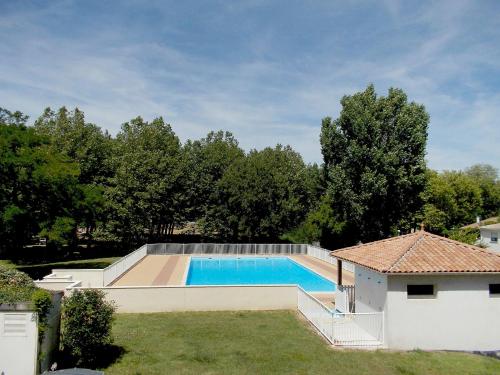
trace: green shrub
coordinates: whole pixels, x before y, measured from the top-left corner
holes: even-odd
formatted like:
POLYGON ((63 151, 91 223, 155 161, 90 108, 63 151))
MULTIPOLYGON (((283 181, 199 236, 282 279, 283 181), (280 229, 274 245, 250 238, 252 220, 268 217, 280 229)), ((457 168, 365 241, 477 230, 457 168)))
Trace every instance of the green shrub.
POLYGON ((1 265, 0 266, 0 303, 30 302, 33 294, 37 289, 37 288, 32 279, 28 275, 13 268, 1 265))
POLYGON ((25 302, 30 303, 38 314, 39 320, 38 326, 39 334, 39 342, 42 342, 47 325, 46 323, 49 310, 52 306, 52 301, 51 294, 46 290, 38 288, 30 277, 26 274, 10 267, 0 265, 0 303, 12 303, 25 302))
POLYGON ((468 244, 473 245, 475 245, 480 235, 480 232, 478 228, 466 228, 462 229, 456 229, 449 232, 448 233, 448 237, 451 239, 468 244))
POLYGON ((83 291, 75 291, 71 296, 64 298, 62 312, 61 341, 63 350, 73 358, 77 365, 90 365, 94 364, 98 361, 99 355, 106 347, 112 343, 111 329, 115 308, 114 304, 106 301, 103 292, 98 290, 85 290, 83 291))

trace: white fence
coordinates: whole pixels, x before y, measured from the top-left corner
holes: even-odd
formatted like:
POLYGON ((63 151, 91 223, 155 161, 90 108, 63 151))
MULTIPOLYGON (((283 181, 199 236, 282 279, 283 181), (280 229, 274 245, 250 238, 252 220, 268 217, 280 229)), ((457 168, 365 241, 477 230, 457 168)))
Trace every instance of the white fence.
MULTIPOLYGON (((311 245, 307 245, 307 255, 311 256, 329 263, 335 265, 337 264, 337 260, 330 255, 331 251, 326 249, 311 245)), ((342 268, 350 272, 354 273, 354 265, 348 262, 342 261, 342 268)))
MULTIPOLYGON (((147 244, 147 254, 153 254, 157 255, 164 254, 199 254, 208 255, 212 254, 217 255, 275 255, 306 254, 334 265, 336 265, 336 259, 331 256, 329 250, 315 246, 304 244, 228 244, 206 243, 157 243, 157 244, 147 244)), ((344 269, 354 273, 354 265, 347 262, 342 262, 344 269)))
POLYGON ((130 253, 107 267, 103 269, 103 287, 108 285, 121 275, 147 255, 148 245, 144 245, 136 250, 130 253))
POLYGON ((156 244, 147 244, 147 254, 202 254, 235 255, 247 255, 296 254, 307 254, 307 245, 301 244, 228 244, 206 243, 160 243, 156 244))
POLYGON ((340 313, 330 310, 319 301, 299 287, 298 290, 298 309, 317 329, 330 343, 340 346, 379 346, 383 345, 384 339, 384 317, 383 312, 379 313, 340 313))

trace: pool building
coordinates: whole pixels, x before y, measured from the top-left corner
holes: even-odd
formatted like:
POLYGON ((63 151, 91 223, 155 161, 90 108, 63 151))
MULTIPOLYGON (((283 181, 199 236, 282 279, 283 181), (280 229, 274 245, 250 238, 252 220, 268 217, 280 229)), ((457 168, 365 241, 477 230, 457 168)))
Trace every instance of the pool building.
MULTIPOLYGON (((421 231, 410 234, 338 250, 331 253, 339 262, 347 261, 355 266, 355 313, 384 312, 384 347, 402 349, 485 351, 500 351, 500 254, 421 231)), ((342 298, 340 290, 338 298, 342 298)))

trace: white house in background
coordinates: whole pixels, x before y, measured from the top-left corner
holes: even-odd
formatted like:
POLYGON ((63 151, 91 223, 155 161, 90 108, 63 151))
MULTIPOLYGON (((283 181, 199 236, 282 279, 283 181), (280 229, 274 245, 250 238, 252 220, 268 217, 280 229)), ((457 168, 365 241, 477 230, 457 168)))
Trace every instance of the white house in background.
MULTIPOLYGON (((355 265, 355 313, 384 312, 384 341, 383 346, 395 349, 404 349, 486 351, 500 351, 500 255, 478 247, 464 244, 422 231, 410 234, 338 250, 330 254, 340 262, 347 261, 355 265)), ((341 271, 338 280, 341 285, 341 271)))
POLYGON ((500 232, 500 223, 495 224, 487 225, 480 227, 480 243, 484 244, 490 249, 497 252, 500 252, 500 244, 499 240, 500 232))

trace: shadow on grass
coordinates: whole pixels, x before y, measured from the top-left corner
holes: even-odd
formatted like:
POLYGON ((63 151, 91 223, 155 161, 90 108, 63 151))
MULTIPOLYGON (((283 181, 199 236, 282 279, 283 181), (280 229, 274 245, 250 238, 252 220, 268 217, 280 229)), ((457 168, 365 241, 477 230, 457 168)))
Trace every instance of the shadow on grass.
POLYGON ((126 354, 127 352, 123 347, 116 345, 112 344, 100 349, 95 357, 90 358, 78 364, 78 359, 72 356, 68 353, 63 351, 59 352, 56 358, 58 364, 58 368, 62 369, 63 368, 82 367, 94 369, 105 369, 113 364, 126 354))

